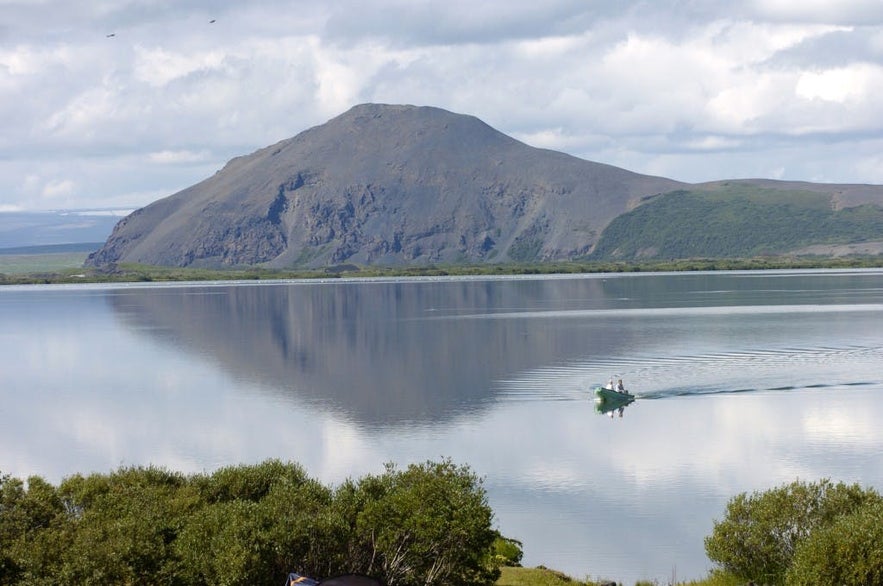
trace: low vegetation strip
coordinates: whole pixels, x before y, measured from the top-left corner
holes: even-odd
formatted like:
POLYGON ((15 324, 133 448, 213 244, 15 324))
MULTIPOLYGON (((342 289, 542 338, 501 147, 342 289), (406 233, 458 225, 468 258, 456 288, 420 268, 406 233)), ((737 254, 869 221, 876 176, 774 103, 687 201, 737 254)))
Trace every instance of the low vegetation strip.
POLYGON ((20 252, 16 253, 8 252, 0 254, 0 278, 12 276, 16 279, 26 279, 32 275, 52 275, 63 279, 65 274, 73 270, 82 274, 81 268, 88 254, 88 252, 68 252, 36 253, 20 252))
POLYGON ((40 258, 29 255, 25 258, 0 256, 0 285, 26 284, 205 281, 299 279, 422 277, 453 276, 482 276, 650 272, 753 270, 782 269, 822 269, 883 268, 883 255, 843 256, 834 258, 813 255, 781 257, 771 256, 747 258, 621 261, 585 261, 484 265, 432 265, 388 267, 345 265, 313 270, 268 269, 260 267, 238 267, 227 269, 205 269, 121 264, 106 271, 83 267, 81 256, 40 258))

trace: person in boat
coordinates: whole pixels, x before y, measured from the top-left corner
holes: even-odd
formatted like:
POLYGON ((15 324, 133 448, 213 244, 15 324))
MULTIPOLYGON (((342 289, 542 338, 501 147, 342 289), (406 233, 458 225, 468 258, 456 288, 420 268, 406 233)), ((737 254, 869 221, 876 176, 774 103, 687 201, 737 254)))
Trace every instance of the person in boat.
POLYGON ((608 382, 605 388, 608 390, 614 390, 614 385, 613 378, 611 377, 608 382))
POLYGON ((619 379, 616 387, 616 391, 621 392, 625 392, 625 389, 624 384, 622 379, 619 379))

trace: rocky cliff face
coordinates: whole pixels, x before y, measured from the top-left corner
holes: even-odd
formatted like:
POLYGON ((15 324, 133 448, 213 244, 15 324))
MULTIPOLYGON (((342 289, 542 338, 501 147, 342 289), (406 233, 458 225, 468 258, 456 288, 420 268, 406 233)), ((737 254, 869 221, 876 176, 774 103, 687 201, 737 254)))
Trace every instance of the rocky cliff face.
POLYGON ((90 265, 126 262, 173 266, 265 265, 271 267, 317 267, 344 263, 397 265, 454 262, 494 262, 569 259, 590 253, 607 223, 648 196, 680 188, 683 184, 664 178, 652 177, 550 151, 530 147, 495 130, 474 117, 455 114, 437 108, 366 104, 280 143, 232 160, 211 178, 132 213, 117 225, 107 243, 87 260, 90 265))

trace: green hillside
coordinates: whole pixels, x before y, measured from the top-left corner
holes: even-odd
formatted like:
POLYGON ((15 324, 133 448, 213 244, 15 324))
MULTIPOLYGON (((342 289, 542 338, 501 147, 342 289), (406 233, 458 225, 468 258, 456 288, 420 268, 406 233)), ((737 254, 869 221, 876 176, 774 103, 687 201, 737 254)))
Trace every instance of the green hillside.
POLYGON ((765 189, 747 184, 730 184, 714 190, 680 190, 657 196, 637 208, 614 219, 604 231, 591 259, 622 259, 744 258, 762 255, 780 255, 809 245, 828 244, 845 244, 883 240, 883 207, 866 205, 838 210, 832 208, 830 195, 818 192, 765 189))

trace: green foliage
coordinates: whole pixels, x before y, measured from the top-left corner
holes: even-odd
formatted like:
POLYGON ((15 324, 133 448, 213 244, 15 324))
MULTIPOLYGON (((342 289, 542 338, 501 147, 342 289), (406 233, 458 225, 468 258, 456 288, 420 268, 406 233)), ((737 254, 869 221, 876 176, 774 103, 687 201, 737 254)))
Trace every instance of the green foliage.
POLYGON ((489 556, 496 533, 491 529, 492 513, 480 480, 466 467, 459 467, 446 460, 439 463, 428 462, 399 471, 390 464, 383 476, 365 478, 356 489, 365 491, 364 506, 356 516, 356 532, 371 551, 372 563, 365 573, 379 573, 389 585, 415 586, 419 584, 459 584, 464 586, 494 583, 499 573, 489 556))
POLYGON ((758 255, 779 254, 812 244, 840 244, 883 239, 883 208, 871 205, 835 210, 830 207, 828 195, 822 193, 774 190, 734 184, 715 191, 681 190, 665 194, 614 219, 604 231, 591 257, 596 260, 613 258, 620 259, 750 258, 758 255))
POLYGON ((492 516, 480 481, 470 470, 447 461, 410 466, 402 472, 389 465, 384 474, 346 482, 334 491, 309 478, 299 465, 272 460, 256 465, 223 468, 210 475, 185 476, 157 468, 122 468, 109 474, 73 475, 56 487, 35 476, 24 481, 0 475, 0 584, 39 584, 59 582, 84 585, 145 583, 161 585, 279 585, 290 570, 318 577, 349 572, 371 573, 385 579, 390 586, 421 584, 492 584, 498 572, 491 546, 497 533, 490 529, 492 516))
POLYGON ((516 567, 520 566, 523 555, 522 542, 497 534, 494 540, 492 547, 493 556, 500 566, 507 566, 516 567))
POLYGON ((181 556, 185 581, 192 584, 240 586, 270 584, 269 577, 277 573, 272 566, 271 545, 268 540, 258 503, 246 500, 235 500, 212 504, 199 510, 190 520, 175 543, 176 552, 181 556))
POLYGON ((308 476, 301 466, 276 460, 269 460, 260 464, 249 466, 245 465, 220 468, 209 477, 196 480, 204 497, 208 502, 239 500, 258 502, 268 495, 273 487, 279 484, 299 486, 309 481, 308 476))
POLYGON ((59 564, 56 554, 64 542, 58 538, 65 531, 63 503, 56 489, 40 477, 32 476, 26 482, 8 477, 4 478, 0 490, 0 563, 0 584, 28 584, 37 582, 41 572, 34 572, 31 568, 46 568, 48 572, 59 564))
POLYGON ((883 503, 877 502, 861 507, 852 513, 838 518, 831 524, 817 529, 800 545, 795 553, 794 560, 786 575, 786 585, 791 586, 861 586, 871 584, 883 584, 883 503))
POLYGON ((708 557, 730 573, 766 584, 782 584, 798 547, 818 528, 827 526, 840 517, 851 513, 869 503, 881 502, 881 498, 875 491, 863 489, 857 485, 832 484, 828 479, 813 483, 796 482, 749 496, 743 493, 731 499, 727 505, 725 519, 714 523, 712 535, 706 538, 705 547, 708 557))

